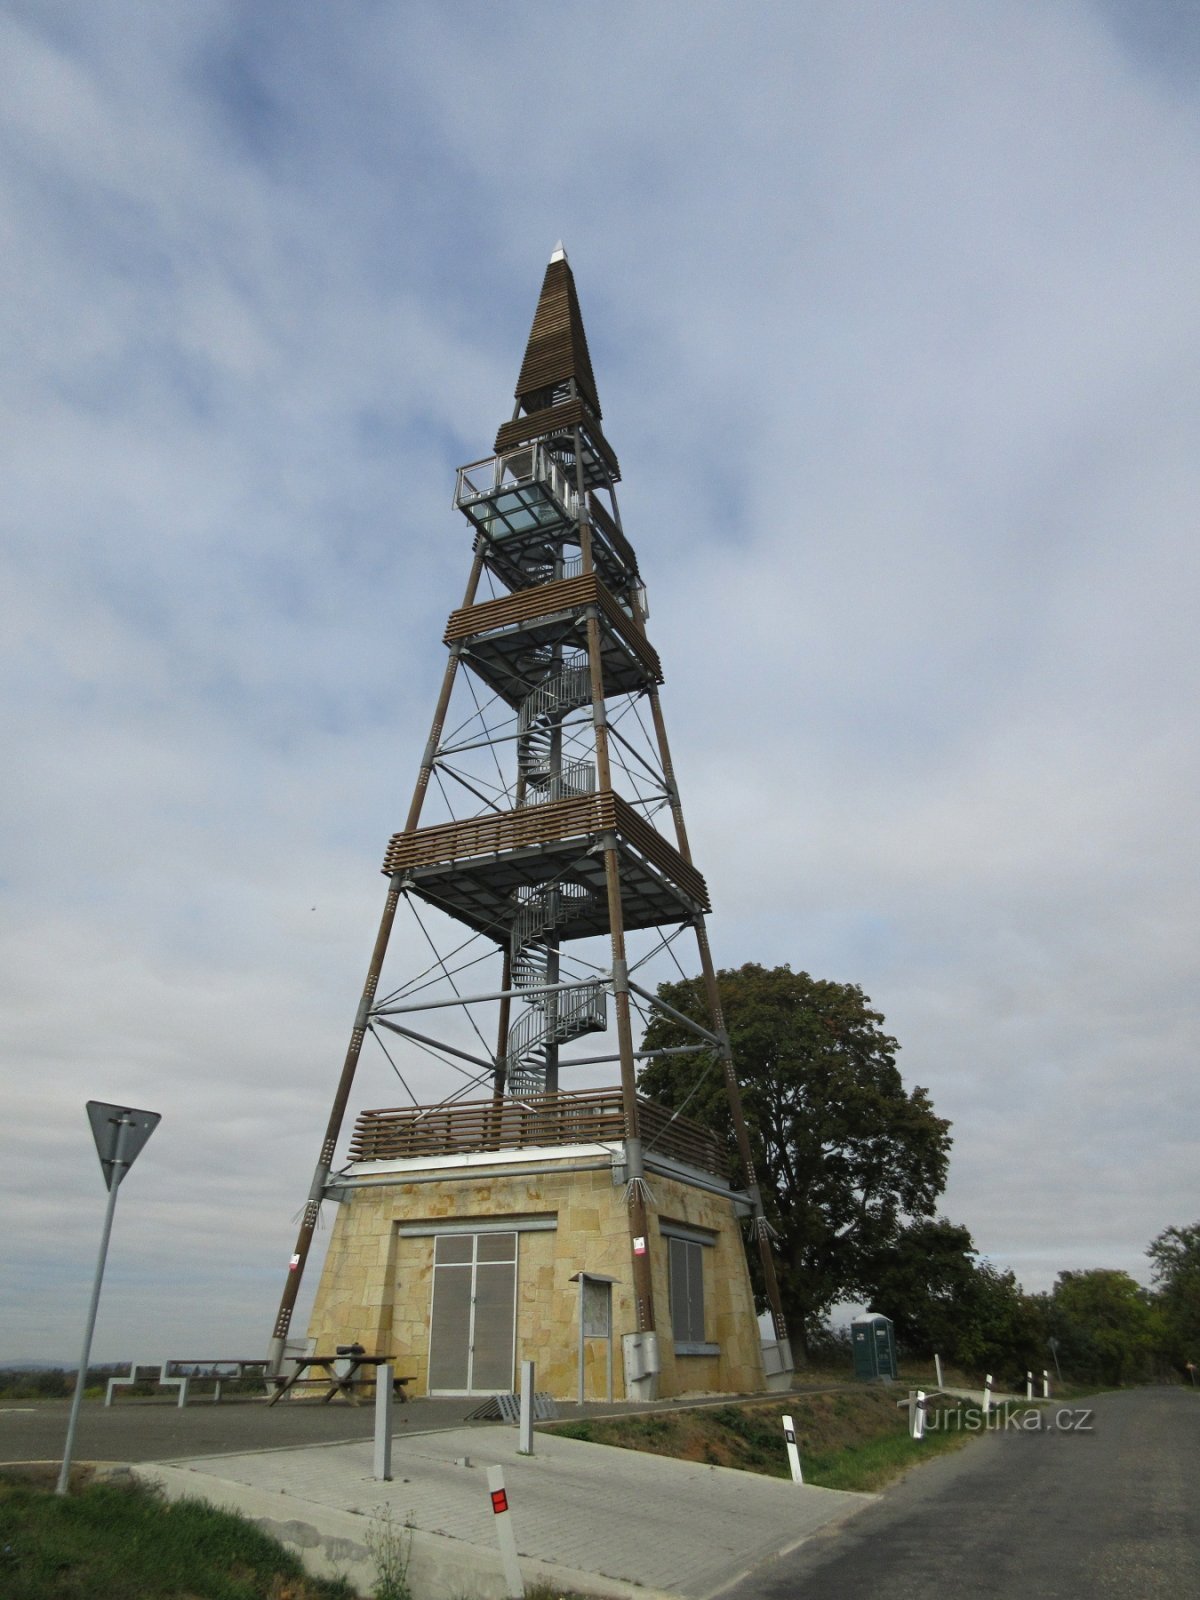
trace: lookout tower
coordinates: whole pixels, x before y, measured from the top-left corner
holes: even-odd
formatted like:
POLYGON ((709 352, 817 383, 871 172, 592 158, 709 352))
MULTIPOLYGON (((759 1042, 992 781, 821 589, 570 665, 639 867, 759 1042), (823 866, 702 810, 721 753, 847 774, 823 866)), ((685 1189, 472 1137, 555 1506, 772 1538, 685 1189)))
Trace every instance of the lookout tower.
POLYGON ((647 590, 618 508, 619 461, 607 438, 571 268, 560 244, 547 266, 509 418, 498 430, 492 455, 458 470, 453 504, 466 521, 473 557, 464 597, 444 630, 448 659, 407 818, 385 852, 387 899, 274 1329, 273 1356, 280 1358, 322 1200, 339 1205, 309 1334, 322 1347, 355 1341, 399 1359, 416 1376, 415 1391, 463 1393, 509 1390, 521 1355, 537 1360, 539 1387, 595 1399, 615 1387, 632 1398, 699 1390, 759 1389, 792 1369, 775 1274, 705 929, 707 885, 693 863, 659 697, 663 669, 647 634, 647 590), (637 1095, 635 1022, 663 1007, 644 968, 694 937, 712 1013, 705 1026, 686 1021, 697 1071, 722 1071, 747 1187, 732 1191, 721 1146, 707 1130, 637 1095), (409 1092, 397 1051, 430 1055, 455 1085, 443 1100, 360 1113, 343 1170, 333 1164, 360 1056, 371 1039, 409 1092), (381 981, 400 907, 414 916, 433 958, 390 989, 381 981), (759 1253, 775 1334, 764 1370, 742 1237, 744 1223, 759 1253))

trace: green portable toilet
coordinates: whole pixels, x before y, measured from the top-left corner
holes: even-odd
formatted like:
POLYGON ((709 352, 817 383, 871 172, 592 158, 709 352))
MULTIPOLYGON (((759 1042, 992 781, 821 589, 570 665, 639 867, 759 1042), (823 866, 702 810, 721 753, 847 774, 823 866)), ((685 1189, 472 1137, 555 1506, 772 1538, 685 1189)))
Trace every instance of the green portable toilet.
POLYGON ((896 1355, 892 1321, 881 1314, 868 1313, 851 1323, 851 1334, 855 1377, 864 1380, 894 1380, 897 1375, 896 1355))

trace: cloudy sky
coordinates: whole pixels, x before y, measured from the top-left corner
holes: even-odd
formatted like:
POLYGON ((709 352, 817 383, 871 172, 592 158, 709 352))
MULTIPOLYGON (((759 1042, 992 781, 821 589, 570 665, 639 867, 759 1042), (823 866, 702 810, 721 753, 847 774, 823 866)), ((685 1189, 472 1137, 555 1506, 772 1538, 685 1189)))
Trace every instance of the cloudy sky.
MULTIPOLYGON (((664 698, 696 858, 710 880, 717 961, 781 963, 863 986, 902 1043, 901 1067, 955 1126, 947 1212, 1032 1290, 1068 1267, 1144 1268, 1148 1240, 1197 1216, 1197 542, 1200 315, 1200 10, 1188 0, 736 4, 708 0, 295 4, 290 0, 0 0, 0 651, 0 1070, 4 1087, 0 1359, 73 1356, 80 1336, 105 1197, 83 1108, 89 1097, 151 1108, 164 1118, 121 1194, 95 1356, 264 1349, 382 902, 381 849, 406 808, 468 563, 467 527, 450 508, 454 467, 486 453, 510 398, 544 265, 557 238, 567 241, 667 677, 664 698)), ((396 1103, 395 1085, 372 1078, 361 1102, 396 1103)))

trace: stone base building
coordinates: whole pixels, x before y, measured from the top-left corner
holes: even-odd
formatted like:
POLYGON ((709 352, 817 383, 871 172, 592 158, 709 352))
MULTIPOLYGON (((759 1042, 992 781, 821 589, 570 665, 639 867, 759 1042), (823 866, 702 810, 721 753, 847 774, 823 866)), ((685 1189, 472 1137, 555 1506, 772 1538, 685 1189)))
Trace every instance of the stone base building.
POLYGON ((721 1178, 722 1156, 709 1132, 642 1101, 646 1175, 653 1199, 645 1243, 659 1325, 648 1351, 637 1332, 619 1091, 594 1089, 497 1109, 493 1102, 365 1113, 358 1122, 353 1159, 335 1196, 341 1200, 309 1328, 310 1341, 323 1352, 353 1341, 392 1358, 413 1394, 492 1394, 516 1389, 522 1359, 536 1362, 536 1388, 566 1400, 581 1397, 587 1400, 602 1400, 613 1399, 645 1397, 651 1385, 627 1383, 626 1361, 652 1362, 657 1355, 657 1394, 756 1392, 767 1386, 741 1231, 751 1205, 721 1178))

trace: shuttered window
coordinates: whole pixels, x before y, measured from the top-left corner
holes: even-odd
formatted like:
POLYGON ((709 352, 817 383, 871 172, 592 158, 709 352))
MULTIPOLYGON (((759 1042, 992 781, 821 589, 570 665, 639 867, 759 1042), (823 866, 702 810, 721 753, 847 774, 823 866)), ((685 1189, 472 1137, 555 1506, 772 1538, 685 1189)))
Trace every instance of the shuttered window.
POLYGON ((704 1323, 703 1246, 695 1241, 671 1236, 667 1241, 669 1246, 669 1286, 672 1333, 676 1344, 702 1344, 705 1338, 704 1323))

